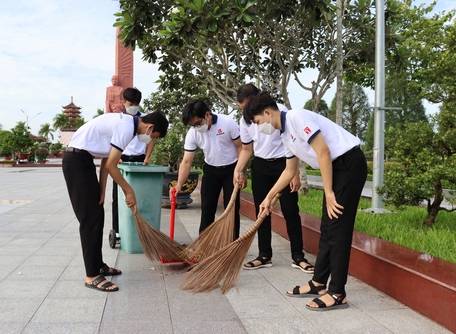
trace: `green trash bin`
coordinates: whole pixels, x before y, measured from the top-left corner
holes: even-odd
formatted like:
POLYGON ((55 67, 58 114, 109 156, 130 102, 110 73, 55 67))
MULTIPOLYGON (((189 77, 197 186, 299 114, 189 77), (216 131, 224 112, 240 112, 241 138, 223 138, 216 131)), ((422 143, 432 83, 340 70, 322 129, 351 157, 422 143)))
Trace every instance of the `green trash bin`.
MULTIPOLYGON (((162 196, 163 176, 169 169, 168 167, 156 165, 145 165, 134 163, 124 163, 118 165, 120 171, 125 179, 133 189, 135 193, 137 204, 137 210, 141 215, 150 225, 159 230, 160 226, 162 196)), ((120 236, 120 248, 127 253, 143 253, 143 251, 138 235, 133 215, 131 209, 125 204, 125 194, 119 186, 118 187, 119 234, 120 236)))

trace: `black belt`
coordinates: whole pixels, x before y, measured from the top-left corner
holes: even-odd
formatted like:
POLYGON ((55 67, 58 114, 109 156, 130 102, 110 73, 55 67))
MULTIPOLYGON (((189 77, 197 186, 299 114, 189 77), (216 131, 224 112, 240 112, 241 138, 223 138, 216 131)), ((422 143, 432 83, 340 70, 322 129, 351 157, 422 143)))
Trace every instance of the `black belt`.
POLYGON ((235 166, 237 162, 235 162, 229 165, 219 166, 215 166, 207 164, 207 166, 218 169, 221 169, 233 167, 235 166))
POLYGON ((88 151, 79 149, 72 147, 67 147, 66 152, 79 153, 85 154, 88 155, 93 158, 93 157, 88 151))
POLYGON ((256 158, 266 161, 270 162, 271 161, 285 160, 286 159, 285 157, 273 158, 265 158, 267 159, 263 158, 257 157, 256 158))

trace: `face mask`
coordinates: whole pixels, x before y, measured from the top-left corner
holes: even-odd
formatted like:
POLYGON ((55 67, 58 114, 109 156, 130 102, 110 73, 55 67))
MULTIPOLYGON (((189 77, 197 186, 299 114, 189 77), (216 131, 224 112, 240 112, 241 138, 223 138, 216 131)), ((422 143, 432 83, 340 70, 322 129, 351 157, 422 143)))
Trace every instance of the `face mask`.
POLYGON ((145 143, 147 145, 152 141, 152 137, 151 139, 150 134, 152 133, 152 129, 149 135, 147 133, 147 129, 145 134, 138 134, 137 137, 138 137, 138 141, 145 143))
POLYGON ((199 132, 200 133, 204 133, 206 132, 208 128, 207 123, 206 124, 199 126, 195 127, 195 130, 199 132))
POLYGON ((275 130, 275 129, 272 125, 272 115, 271 118, 271 123, 267 123, 266 121, 261 124, 258 125, 258 131, 264 134, 271 135, 275 130))
POLYGON ((131 115, 135 116, 138 112, 139 110, 139 106, 130 106, 126 107, 126 112, 131 115))

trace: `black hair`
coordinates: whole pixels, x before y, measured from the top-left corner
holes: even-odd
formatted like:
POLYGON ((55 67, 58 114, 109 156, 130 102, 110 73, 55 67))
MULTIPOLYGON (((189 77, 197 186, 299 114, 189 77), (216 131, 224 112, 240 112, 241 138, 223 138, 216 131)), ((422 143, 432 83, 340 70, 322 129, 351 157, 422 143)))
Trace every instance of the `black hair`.
POLYGON ((247 124, 251 124, 253 120, 254 116, 263 114, 264 111, 267 107, 275 111, 279 110, 275 101, 269 93, 265 92, 261 92, 255 95, 254 95, 249 98, 245 107, 244 108, 243 113, 245 120, 247 124))
POLYGON ((164 137, 167 133, 169 123, 165 115, 158 111, 151 113, 141 117, 141 119, 144 123, 148 124, 152 124, 154 125, 153 132, 158 132, 160 133, 160 137, 164 137))
POLYGON ((248 99, 253 95, 255 95, 259 93, 259 92, 258 88, 254 85, 250 83, 249 84, 241 85, 237 91, 237 101, 238 103, 242 103, 247 99, 248 99))
POLYGON ((190 120, 195 116, 199 118, 205 118, 205 115, 209 110, 208 106, 201 100, 192 100, 184 106, 182 113, 182 120, 184 124, 184 125, 188 125, 190 120))
POLYGON ((139 104, 142 98, 142 94, 137 88, 133 87, 129 87, 124 90, 123 95, 124 100, 132 103, 136 103, 139 104))

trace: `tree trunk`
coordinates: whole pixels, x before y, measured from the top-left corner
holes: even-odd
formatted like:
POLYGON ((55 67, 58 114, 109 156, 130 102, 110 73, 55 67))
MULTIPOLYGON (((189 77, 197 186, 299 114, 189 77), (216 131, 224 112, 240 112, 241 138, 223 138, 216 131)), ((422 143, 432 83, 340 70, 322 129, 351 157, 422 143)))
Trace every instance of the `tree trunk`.
POLYGON ((427 208, 428 214, 423 223, 424 227, 432 227, 434 223, 438 213, 440 210, 440 206, 443 201, 443 192, 442 185, 440 181, 441 180, 438 180, 434 181, 434 190, 435 190, 433 203, 431 205, 428 201, 428 206, 427 208))
POLYGON ((298 192, 299 196, 300 195, 308 196, 308 188, 307 175, 305 167, 305 165, 300 159, 299 164, 299 169, 301 186, 298 192))

